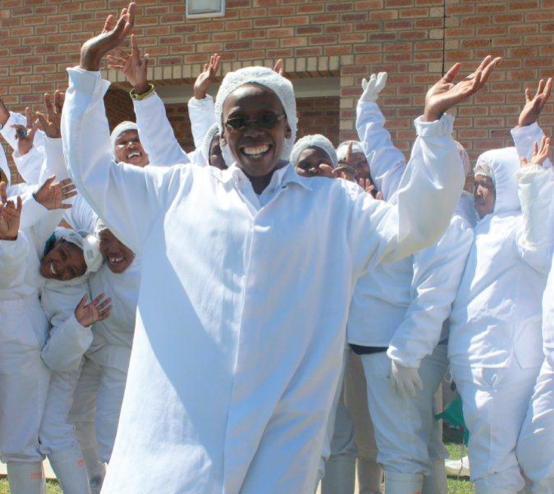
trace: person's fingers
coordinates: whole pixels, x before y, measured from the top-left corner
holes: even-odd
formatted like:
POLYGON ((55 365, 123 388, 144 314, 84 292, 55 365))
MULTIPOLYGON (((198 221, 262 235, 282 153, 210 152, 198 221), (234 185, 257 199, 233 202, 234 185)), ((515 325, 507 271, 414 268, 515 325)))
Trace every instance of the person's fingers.
POLYGON ((533 157, 537 155, 538 153, 538 144, 536 140, 533 144, 532 153, 532 155, 533 157))
POLYGON ((56 90, 54 94, 54 112, 57 114, 61 114, 61 94, 59 90, 56 90))
POLYGON ((97 308, 100 310, 105 310, 111 303, 111 298, 107 298, 101 301, 97 304, 97 308))
POLYGON ((370 185, 366 188, 366 192, 371 194, 375 188, 375 186, 374 185, 370 185))
POLYGON ((103 310, 98 313, 98 320, 101 321, 106 319, 111 313, 112 308, 111 306, 103 310))
POLYGON ((2 203, 5 204, 7 201, 7 186, 6 182, 2 181, 1 183, 0 181, 0 198, 2 203))
POLYGON ((22 205, 23 205, 21 196, 18 195, 17 198, 17 204, 16 209, 18 213, 21 213, 22 209, 22 205))
POLYGON ((72 184, 72 182, 71 178, 67 178, 62 180, 58 183, 63 187, 64 187, 70 184, 72 184))
POLYGON ((531 91, 529 87, 528 86, 525 90, 525 97, 526 103, 529 103, 531 100, 531 91))
POLYGON ((26 107, 25 110, 25 115, 27 123, 26 124, 28 128, 32 127, 33 123, 31 111, 29 107, 26 107))
POLYGON ((62 205, 58 208, 55 209, 71 209, 72 207, 72 205, 70 204, 60 204, 62 205))
POLYGON ((131 58, 136 59, 138 58, 140 53, 139 50, 138 45, 135 34, 131 34, 130 39, 131 37, 131 58))
POLYGON ((540 80, 537 86, 537 89, 533 98, 535 100, 539 98, 544 89, 546 83, 545 83, 544 79, 540 79, 540 80))
POLYGON ((36 112, 36 115, 41 126, 43 130, 47 129, 48 127, 48 121, 45 116, 41 113, 40 112, 36 112))
POLYGON ((81 309, 85 307, 88 299, 88 294, 84 294, 80 301, 78 305, 78 308, 82 308, 81 309))
POLYGON ((525 167, 529 165, 529 164, 525 156, 521 156, 523 157, 520 157, 521 165, 523 167, 525 167))
POLYGON ((113 63, 121 65, 124 65, 127 61, 130 58, 122 58, 118 56, 116 56, 108 55, 107 58, 109 64, 113 63))
MULTIPOLYGON (((216 53, 214 64, 216 76, 219 69, 221 61, 221 56, 217 54, 216 53)), ((283 71, 281 69, 281 76, 283 71)))
POLYGON ((467 94, 471 94, 477 91, 480 86, 482 75, 482 73, 479 69, 475 74, 474 78, 471 82, 471 84, 466 92, 467 94))
POLYGON ((485 68, 482 72, 480 82, 480 86, 484 85, 490 76, 490 75, 497 65, 501 62, 501 58, 499 57, 491 61, 485 68))
POLYGON ((64 201, 72 198, 76 196, 78 192, 74 191, 62 195, 62 200, 64 201))
POLYGON ((54 118, 54 106, 52 98, 52 94, 46 93, 44 95, 44 104, 48 118, 49 121, 52 121, 54 118))
POLYGON ((541 109, 543 108, 550 96, 552 89, 553 83, 553 79, 549 78, 546 83, 545 87, 541 96, 541 109))
POLYGON ((48 187, 52 186, 51 185, 54 181, 56 177, 57 176, 53 175, 49 177, 48 177, 43 184, 41 188, 48 187))
POLYGON ((447 83, 451 83, 456 77, 459 73, 461 68, 461 63, 457 62, 450 68, 442 78, 441 81, 447 83))

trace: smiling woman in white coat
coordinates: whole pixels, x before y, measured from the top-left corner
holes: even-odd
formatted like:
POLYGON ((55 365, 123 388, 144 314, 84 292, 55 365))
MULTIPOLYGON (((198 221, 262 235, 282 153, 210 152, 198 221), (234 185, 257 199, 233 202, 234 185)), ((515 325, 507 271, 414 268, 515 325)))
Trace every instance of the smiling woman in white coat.
POLYGON ((400 189, 396 207, 378 202, 356 185, 340 180, 299 177, 287 159, 296 133, 297 118, 292 83, 270 69, 252 66, 226 75, 215 104, 223 154, 234 161, 227 171, 209 167, 140 168, 114 163, 108 146, 109 134, 103 99, 109 84, 100 78, 99 65, 103 55, 121 43, 133 27, 135 6, 132 2, 116 23, 109 17, 103 33, 82 46, 80 67, 69 70, 70 84, 64 109, 63 134, 68 166, 78 188, 114 234, 142 258, 142 277, 133 350, 116 443, 103 490, 105 494, 157 491, 162 481, 166 493, 232 494, 313 492, 328 418, 340 375, 345 339, 345 328, 352 287, 362 271, 382 262, 397 260, 436 241, 448 225, 463 185, 463 170, 449 124, 441 114, 482 87, 493 67, 486 63, 474 78, 451 84, 460 67, 458 63, 428 93, 424 116, 416 121, 418 136, 413 149, 413 166, 400 189))

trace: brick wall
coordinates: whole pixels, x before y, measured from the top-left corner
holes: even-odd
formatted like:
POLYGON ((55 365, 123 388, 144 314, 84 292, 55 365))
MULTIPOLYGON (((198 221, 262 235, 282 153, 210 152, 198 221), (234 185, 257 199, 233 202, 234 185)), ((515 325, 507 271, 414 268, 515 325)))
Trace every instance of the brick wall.
MULTIPOLYGON (((313 128, 325 129, 335 141, 353 136, 353 119, 361 79, 372 72, 386 70, 390 74, 388 87, 381 100, 393 136, 404 151, 408 150, 414 135, 410 121, 420 113, 426 88, 439 78, 444 69, 458 59, 470 70, 486 53, 507 57, 486 91, 458 109, 457 137, 468 149, 473 160, 483 149, 509 144, 508 130, 515 123, 527 81, 534 86, 536 78, 554 75, 554 0, 227 0, 226 18, 185 21, 185 0, 139 0, 136 32, 139 42, 151 55, 150 78, 164 84, 192 83, 210 53, 217 51, 223 55, 223 72, 250 64, 271 65, 279 56, 286 59, 286 70, 291 78, 340 76, 339 120, 324 127, 329 114, 314 119, 313 128)), ((107 14, 126 5, 126 0, 0 0, 0 96, 15 109, 38 105, 44 91, 51 91, 66 83, 65 67, 76 64, 81 43, 100 29, 107 14)), ((552 131, 554 119, 549 105, 541 122, 548 132, 552 131)), ((124 82, 119 74, 109 71, 105 75, 118 86, 124 82)), ((186 121, 182 110, 174 110, 178 126, 186 121)), ((308 113, 315 109, 307 104, 301 111, 308 113)))

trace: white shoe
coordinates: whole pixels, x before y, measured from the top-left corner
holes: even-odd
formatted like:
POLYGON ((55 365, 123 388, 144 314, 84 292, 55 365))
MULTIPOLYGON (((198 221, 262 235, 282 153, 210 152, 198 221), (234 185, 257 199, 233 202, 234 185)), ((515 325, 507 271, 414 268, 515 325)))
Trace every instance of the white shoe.
POLYGON ((34 462, 30 463, 18 462, 8 462, 7 465, 8 478, 10 487, 10 494, 46 494, 46 488, 44 472, 42 462, 34 462))
POLYGON ((446 460, 445 465, 446 475, 451 476, 470 477, 470 468, 468 455, 459 460, 446 460))
POLYGON ((381 488, 383 477, 383 472, 381 468, 375 460, 365 460, 358 457, 357 464, 357 475, 359 487, 359 494, 381 494, 381 488))
POLYGON ((421 494, 423 481, 423 474, 408 474, 385 471, 385 494, 421 494))
POLYGON ((100 461, 97 449, 93 447, 82 450, 82 453, 85 464, 87 474, 89 481, 91 494, 99 494, 101 490, 106 472, 106 466, 100 461))
POLYGON ((62 490, 64 494, 91 494, 91 491, 83 457, 79 446, 75 445, 74 447, 48 455, 49 460, 59 482, 62 490))
POLYGON ((424 477, 422 489, 422 494, 447 494, 447 477, 445 467, 445 463, 443 459, 436 459, 431 461, 431 475, 424 477))
POLYGON ((321 494, 354 494, 355 484, 355 473, 356 459, 351 457, 339 455, 337 456, 331 456, 325 464, 325 474, 321 482, 321 494))

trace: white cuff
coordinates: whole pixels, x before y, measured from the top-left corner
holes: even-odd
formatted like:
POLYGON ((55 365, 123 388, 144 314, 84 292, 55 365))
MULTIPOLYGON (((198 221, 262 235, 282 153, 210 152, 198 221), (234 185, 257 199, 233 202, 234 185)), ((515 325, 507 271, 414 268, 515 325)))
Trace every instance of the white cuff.
POLYGON ((438 137, 451 135, 453 131, 454 117, 446 113, 445 112, 440 119, 432 122, 423 121, 422 116, 418 117, 414 122, 417 135, 421 137, 438 137))

